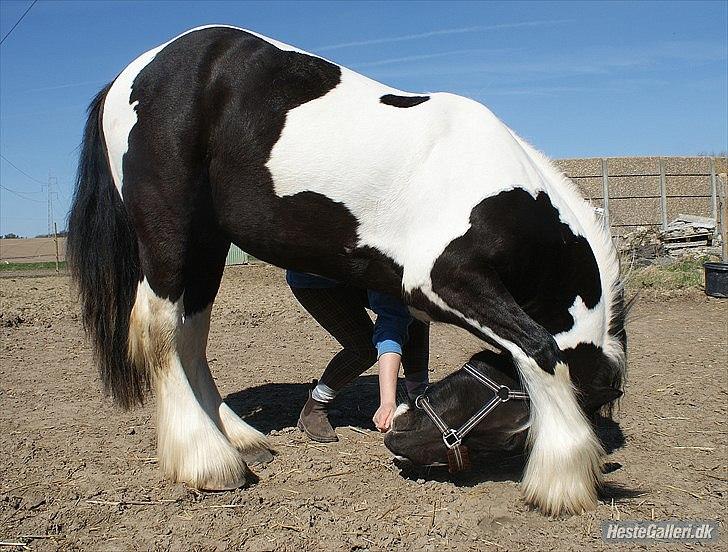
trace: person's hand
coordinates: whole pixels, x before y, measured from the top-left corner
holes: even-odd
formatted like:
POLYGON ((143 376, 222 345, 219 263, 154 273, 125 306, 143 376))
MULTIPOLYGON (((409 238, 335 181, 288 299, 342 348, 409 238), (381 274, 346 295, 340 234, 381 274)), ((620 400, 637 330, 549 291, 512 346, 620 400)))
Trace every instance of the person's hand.
POLYGON ((373 421, 377 429, 381 432, 387 432, 391 427, 394 414, 397 406, 393 403, 382 403, 373 416, 373 421))

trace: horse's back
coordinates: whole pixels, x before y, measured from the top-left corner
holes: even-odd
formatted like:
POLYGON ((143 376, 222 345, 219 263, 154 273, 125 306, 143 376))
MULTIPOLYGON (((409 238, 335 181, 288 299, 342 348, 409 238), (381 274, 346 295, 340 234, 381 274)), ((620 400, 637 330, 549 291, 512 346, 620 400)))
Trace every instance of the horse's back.
MULTIPOLYGON (((574 199, 563 200, 555 180, 514 133, 482 104, 459 96, 441 93, 416 96, 384 85, 321 58, 235 27, 210 27, 191 31, 141 56, 119 75, 106 98, 103 126, 117 186, 142 212, 174 197, 196 197, 202 189, 214 199, 217 216, 238 245, 272 263, 347 278, 352 269, 351 251, 366 250, 400 270, 407 292, 425 283, 437 258, 479 218, 488 261, 503 268, 507 280, 528 280, 539 252, 547 251, 560 258, 564 219, 571 236, 583 236, 581 221, 569 208, 574 199), (514 259, 512 251, 525 253, 514 259)), ((513 293, 526 297, 526 288, 513 293)))

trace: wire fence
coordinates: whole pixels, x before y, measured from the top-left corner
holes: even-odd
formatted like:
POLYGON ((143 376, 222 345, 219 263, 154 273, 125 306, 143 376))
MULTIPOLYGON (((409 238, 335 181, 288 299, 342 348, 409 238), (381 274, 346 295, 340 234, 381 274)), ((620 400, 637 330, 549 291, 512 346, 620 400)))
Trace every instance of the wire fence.
MULTIPOLYGON (((5 264, 26 263, 33 263, 56 262, 56 245, 53 237, 46 238, 10 239, 0 239, 0 262, 5 264)), ((66 237, 58 237, 58 259, 61 261, 65 260, 66 241, 66 237)))
MULTIPOLYGON (((709 217, 717 220, 716 232, 722 222, 717 215, 721 177, 725 181, 728 170, 728 160, 724 157, 625 157, 621 158, 590 158, 557 160, 556 164, 579 188, 584 195, 594 206, 603 210, 614 236, 623 235, 638 226, 650 226, 664 229, 679 213, 709 217)), ((56 260, 56 246, 53 237, 25 239, 0 239, 0 263, 29 263, 52 262, 56 260)), ((257 260, 233 244, 226 257, 226 265, 249 264, 257 260)), ((58 239, 59 260, 65 260, 65 236, 58 239)))

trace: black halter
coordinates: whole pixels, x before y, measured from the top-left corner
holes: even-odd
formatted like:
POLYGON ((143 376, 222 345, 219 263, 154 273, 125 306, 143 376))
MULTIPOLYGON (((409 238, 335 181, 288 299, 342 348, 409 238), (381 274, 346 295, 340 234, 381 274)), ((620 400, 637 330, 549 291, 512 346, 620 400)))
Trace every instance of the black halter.
POLYGON ((499 384, 481 373, 467 363, 461 368, 495 393, 494 397, 459 428, 457 430, 450 428, 434 410, 430 404, 425 394, 419 396, 415 401, 416 407, 424 411, 442 433, 442 438, 448 450, 448 459, 451 473, 464 470, 467 459, 467 449, 462 445, 462 441, 469 432, 473 429, 489 414, 499 405, 512 399, 523 400, 528 400, 528 394, 523 391, 515 391, 504 385, 499 384), (466 459, 462 453, 465 452, 466 459))

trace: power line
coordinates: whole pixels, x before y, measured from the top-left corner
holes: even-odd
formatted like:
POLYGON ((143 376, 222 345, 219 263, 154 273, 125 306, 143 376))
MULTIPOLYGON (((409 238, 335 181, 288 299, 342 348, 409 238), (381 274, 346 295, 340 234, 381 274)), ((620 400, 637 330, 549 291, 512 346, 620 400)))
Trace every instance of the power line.
POLYGON ((36 4, 38 0, 33 0, 33 1, 30 5, 21 16, 19 19, 6 34, 0 41, 0 46, 4 42, 13 31, 20 23, 28 13, 32 7, 36 4))
POLYGON ((39 191, 29 191, 19 190, 9 189, 8 187, 4 186, 3 187, 4 189, 13 193, 26 194, 40 194, 45 192, 39 191))
POLYGON ((26 172, 21 169, 1 154, 0 153, 0 158, 1 158, 18 171, 35 182, 41 185, 45 186, 47 184, 30 175, 26 172))
POLYGON ((26 197, 15 191, 4 186, 0 184, 0 188, 14 194, 22 199, 33 202, 38 203, 47 203, 44 201, 38 200, 26 197))

